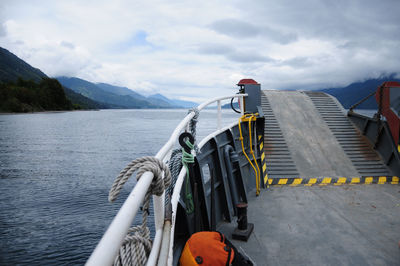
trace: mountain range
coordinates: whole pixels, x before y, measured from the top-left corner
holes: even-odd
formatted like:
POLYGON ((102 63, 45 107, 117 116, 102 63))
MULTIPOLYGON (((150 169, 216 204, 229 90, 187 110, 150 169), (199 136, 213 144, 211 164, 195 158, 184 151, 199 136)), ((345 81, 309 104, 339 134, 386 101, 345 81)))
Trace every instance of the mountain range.
MULTIPOLYGON (((361 100, 376 90, 383 82, 388 81, 395 81, 400 82, 400 79, 396 79, 396 74, 389 75, 374 79, 368 79, 364 81, 360 82, 353 83, 345 87, 323 89, 319 91, 328 93, 337 98, 342 105, 347 109, 361 100)), ((357 108, 362 109, 378 109, 377 103, 374 97, 370 97, 370 98, 358 106, 357 108)))
POLYGON ((26 80, 32 80, 36 82, 40 82, 43 77, 47 77, 42 71, 29 65, 29 64, 24 61, 16 56, 12 53, 5 49, 0 47, 0 82, 7 82, 16 81, 20 77, 26 80))
POLYGON ((107 104, 112 108, 131 108, 135 109, 144 108, 185 108, 199 105, 194 102, 169 99, 161 94, 157 94, 146 97, 126 87, 115 86, 105 83, 94 83, 75 77, 56 77, 57 80, 64 86, 82 95, 95 101, 107 104))
MULTIPOLYGON (((48 76, 40 70, 33 67, 15 55, 4 48, 0 47, 0 84, 10 84, 18 82, 20 80, 32 81, 38 84, 44 79, 48 78, 48 76)), ((68 88, 64 87, 63 88, 66 97, 76 109, 97 109, 108 108, 108 106, 94 101, 79 94, 68 88)))
MULTIPOLYGON (((188 108, 197 106, 197 103, 193 102, 167 98, 161 94, 155 94, 147 97, 126 87, 115 86, 107 83, 94 83, 75 77, 68 77, 62 76, 56 78, 63 88, 66 97, 72 104, 75 108, 82 109, 130 108, 188 108)), ((39 83, 48 76, 39 69, 33 67, 7 50, 0 47, 0 84, 12 83, 20 79, 33 81, 39 83)), ((336 97, 346 109, 377 89, 377 87, 385 81, 400 81, 393 74, 375 79, 366 79, 365 81, 353 83, 345 87, 341 87, 324 89, 319 90, 330 94, 336 97)), ((377 109, 376 100, 372 97, 357 108, 366 109, 377 109)))
MULTIPOLYGON (((66 97, 73 105, 79 109, 95 109, 118 108, 185 108, 197 106, 198 104, 194 102, 170 99, 160 94, 157 94, 146 97, 128 88, 116 86, 104 83, 94 83, 75 77, 55 77, 62 84, 66 97)), ((0 47, 0 83, 10 83, 15 82, 19 79, 25 80, 29 80, 40 83, 43 78, 48 78, 48 76, 40 70, 31 66, 27 63, 12 53, 5 49, 0 47)))

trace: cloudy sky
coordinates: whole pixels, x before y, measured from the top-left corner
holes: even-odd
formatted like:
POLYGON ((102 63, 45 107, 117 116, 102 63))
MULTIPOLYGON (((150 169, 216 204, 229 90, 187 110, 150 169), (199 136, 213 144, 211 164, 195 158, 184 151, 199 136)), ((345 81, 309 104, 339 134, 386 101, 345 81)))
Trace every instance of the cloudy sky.
POLYGON ((231 94, 236 91, 235 84, 242 78, 252 78, 261 83, 263 89, 297 88, 310 89, 347 85, 352 82, 392 73, 400 73, 400 0, 356 0, 352 1, 306 0, 299 1, 277 0, 249 0, 243 1, 231 0, 197 1, 115 0, 111 1, 99 0, 22 1, 16 0, 0 0, 0 45, 51 76, 74 76, 95 82, 103 82, 128 87, 144 94, 161 93, 169 97, 197 101, 216 96, 231 94))

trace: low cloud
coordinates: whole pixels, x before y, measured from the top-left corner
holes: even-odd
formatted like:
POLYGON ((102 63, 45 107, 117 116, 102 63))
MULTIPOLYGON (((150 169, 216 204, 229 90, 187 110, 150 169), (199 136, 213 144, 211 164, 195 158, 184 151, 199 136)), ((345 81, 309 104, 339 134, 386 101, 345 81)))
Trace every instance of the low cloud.
POLYGON ((7 35, 7 32, 6 27, 4 23, 1 23, 0 26, 0 37, 3 37, 7 35))
POLYGON ((236 52, 234 53, 228 54, 227 57, 229 60, 240 63, 247 63, 266 62, 274 62, 275 60, 267 56, 265 56, 261 55, 256 52, 236 52))
POLYGON ((307 67, 312 66, 313 63, 312 63, 310 58, 304 57, 296 57, 292 58, 278 62, 277 63, 278 66, 289 66, 296 69, 303 68, 307 67))
POLYGON ((60 45, 67 48, 72 49, 76 48, 75 47, 74 44, 66 41, 61 41, 60 45))
POLYGON ((272 29, 267 27, 264 27, 262 30, 262 35, 266 38, 276 42, 283 45, 288 44, 294 42, 298 39, 297 35, 294 33, 283 33, 277 30, 272 29))
POLYGON ((242 63, 246 63, 269 62, 274 62, 275 60, 267 56, 262 55, 256 51, 246 50, 248 51, 242 51, 235 48, 231 46, 218 44, 201 44, 198 50, 200 54, 215 55, 219 55, 223 56, 228 60, 233 62, 242 63))
POLYGON ((254 37, 260 34, 260 30, 255 26, 249 23, 235 19, 222 19, 224 20, 219 20, 212 23, 210 27, 217 32, 223 34, 233 37, 244 38, 254 37))
POLYGON ((236 50, 232 47, 227 45, 221 44, 201 44, 198 50, 200 54, 219 55, 224 55, 232 53, 236 52, 234 51, 236 50))
POLYGON ((236 19, 224 19, 222 20, 218 20, 214 22, 210 25, 210 28, 219 33, 235 38, 250 38, 261 37, 282 44, 287 44, 293 42, 297 40, 297 35, 294 33, 286 33, 279 30, 273 29, 265 25, 259 25, 257 26, 247 22, 236 19))

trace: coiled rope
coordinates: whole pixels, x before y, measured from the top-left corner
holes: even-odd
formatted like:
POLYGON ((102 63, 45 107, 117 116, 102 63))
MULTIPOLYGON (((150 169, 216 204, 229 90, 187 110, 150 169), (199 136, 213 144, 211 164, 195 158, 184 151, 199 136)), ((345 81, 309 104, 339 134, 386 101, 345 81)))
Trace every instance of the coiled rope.
POLYGON ((153 172, 154 177, 150 186, 144 198, 143 203, 142 221, 141 225, 131 227, 128 232, 120 249, 119 253, 114 262, 114 265, 145 265, 152 246, 152 243, 150 239, 150 231, 147 225, 147 219, 149 214, 150 198, 151 195, 161 196, 167 186, 168 188, 171 183, 171 172, 167 165, 155 157, 147 156, 132 161, 122 170, 115 180, 109 193, 108 201, 112 202, 116 199, 124 185, 137 169, 136 179, 139 180, 145 172, 153 172))
POLYGON ((189 124, 189 128, 190 132, 193 137, 194 141, 193 146, 194 144, 194 149, 196 153, 197 154, 201 153, 200 152, 196 142, 196 133, 197 135, 196 128, 197 124, 199 115, 199 111, 196 107, 189 109, 188 114, 194 112, 194 116, 193 117, 190 121, 189 124))
MULTIPOLYGON (((170 195, 171 195, 180 172, 185 163, 191 163, 192 159, 194 163, 194 156, 192 154, 188 154, 182 149, 176 149, 172 151, 172 153, 169 162, 169 166, 171 173, 172 177, 171 186, 165 191, 170 195), (191 155, 193 158, 190 158, 191 155)), ((200 153, 196 143, 196 127, 198 120, 199 115, 199 111, 197 108, 193 108, 188 111, 188 115, 189 114, 194 111, 194 115, 189 124, 189 130, 194 140, 194 144, 186 142, 190 148, 195 150, 196 154, 200 153)), ((194 206, 193 204, 193 200, 189 201, 191 194, 186 193, 186 199, 185 197, 187 209, 186 211, 189 213, 193 212, 194 208, 191 210, 190 206, 194 206)), ((188 180, 188 172, 187 170, 186 185, 187 187, 189 183, 188 180)), ((168 200, 166 200, 166 204, 168 204, 168 200)), ((186 191, 189 191, 186 186, 186 191)))

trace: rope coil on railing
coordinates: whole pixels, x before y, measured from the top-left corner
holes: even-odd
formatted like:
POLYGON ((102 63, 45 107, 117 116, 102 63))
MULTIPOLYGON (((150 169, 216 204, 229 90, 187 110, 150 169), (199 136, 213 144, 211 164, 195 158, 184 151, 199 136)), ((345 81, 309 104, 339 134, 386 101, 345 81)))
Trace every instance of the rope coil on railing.
POLYGON ((188 114, 192 112, 194 112, 194 116, 193 117, 190 121, 189 124, 189 128, 190 132, 194 139, 194 143, 193 143, 196 154, 199 154, 200 152, 197 145, 196 140, 196 128, 198 120, 199 114, 200 114, 198 109, 195 107, 193 108, 191 108, 188 112, 188 114))
MULTIPOLYGON (((174 151, 173 149, 169 162, 169 166, 171 173, 172 177, 171 186, 166 189, 166 193, 169 195, 172 194, 173 189, 175 185, 176 181, 183 166, 182 157, 183 159, 182 153, 182 149, 175 149, 174 151)), ((192 119, 190 120, 189 125, 189 130, 194 139, 193 148, 191 148, 195 150, 196 154, 199 154, 200 152, 196 143, 196 127, 198 120, 199 115, 199 111, 197 108, 193 108, 188 111, 188 115, 189 114, 194 111, 194 115, 192 119)), ((165 203, 166 205, 169 203, 169 199, 167 198, 165 203)))
POLYGON ((131 228, 130 228, 120 249, 119 253, 114 262, 114 265, 145 265, 146 262, 151 249, 152 243, 150 239, 150 232, 147 224, 147 220, 149 213, 150 196, 153 195, 161 196, 167 186, 168 188, 171 183, 171 173, 167 165, 160 160, 154 157, 147 156, 134 160, 125 167, 116 178, 109 193, 109 201, 112 202, 116 199, 124 185, 136 170, 137 170, 136 178, 138 181, 145 172, 152 172, 154 176, 152 183, 145 196, 143 201, 142 224, 131 228))

